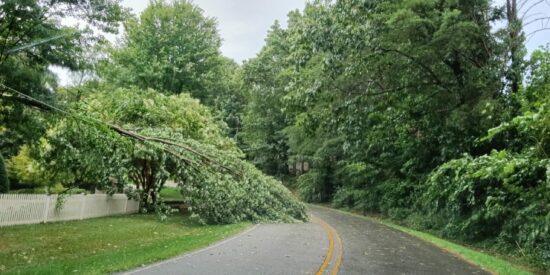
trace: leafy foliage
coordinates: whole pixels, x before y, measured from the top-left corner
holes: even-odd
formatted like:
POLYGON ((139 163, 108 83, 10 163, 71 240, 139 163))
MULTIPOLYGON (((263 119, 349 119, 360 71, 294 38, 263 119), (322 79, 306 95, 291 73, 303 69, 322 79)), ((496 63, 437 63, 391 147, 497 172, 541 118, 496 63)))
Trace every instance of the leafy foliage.
POLYGON ((433 172, 427 182, 427 187, 423 199, 429 219, 440 222, 427 222, 431 228, 441 229, 445 236, 472 241, 493 240, 512 252, 520 245, 523 250, 528 251, 532 261, 545 269, 549 268, 550 243, 549 234, 550 222, 548 198, 550 194, 550 185, 548 181, 550 163, 547 158, 539 158, 529 150, 521 153, 511 153, 507 151, 494 151, 490 154, 475 158, 468 156, 446 163, 433 172))
POLYGON ((313 165, 311 171, 297 177, 297 190, 305 201, 326 202, 364 212, 376 212, 434 230, 449 237, 472 242, 484 241, 487 245, 518 252, 517 247, 538 266, 547 269, 541 262, 547 262, 546 215, 549 195, 545 186, 548 145, 547 118, 548 65, 549 57, 547 51, 534 52, 531 62, 522 61, 522 40, 503 37, 508 29, 492 31, 503 12, 489 1, 379 1, 342 0, 309 2, 303 12, 291 12, 288 17, 288 28, 282 29, 275 23, 260 54, 243 65, 245 86, 248 91, 243 139, 246 155, 267 173, 279 176, 285 174, 272 168, 306 159, 313 165), (518 76, 526 75, 526 88, 518 87, 518 76), (528 213, 530 218, 525 218, 518 213, 528 213))
POLYGON ((220 51, 221 41, 215 19, 205 16, 202 10, 190 1, 185 0, 173 1, 157 0, 151 2, 138 18, 129 18, 125 23, 125 32, 120 45, 107 48, 107 55, 98 62, 96 71, 101 79, 110 85, 122 88, 134 86, 144 90, 151 89, 170 95, 184 93, 189 93, 192 97, 200 100, 202 104, 213 107, 214 115, 224 120, 230 129, 225 129, 227 135, 236 139, 242 127, 241 113, 244 105, 244 98, 239 75, 240 69, 234 61, 222 56, 220 51))
POLYGON ((304 221, 308 219, 304 205, 296 200, 294 196, 278 180, 264 175, 252 165, 240 160, 231 160, 241 174, 236 176, 217 174, 202 174, 187 185, 183 185, 183 193, 191 207, 191 211, 200 217, 203 222, 210 223, 232 223, 249 220, 258 222, 267 221, 292 222, 298 220, 304 221))
POLYGON ((48 185, 48 181, 49 179, 47 173, 40 164, 37 160, 33 159, 30 153, 30 149, 28 145, 23 145, 20 149, 19 153, 6 161, 7 171, 10 178, 18 180, 18 184, 24 186, 28 188, 33 188, 41 186, 48 185))
POLYGON ((211 102, 219 84, 220 76, 223 72, 223 63, 219 50, 221 39, 217 31, 215 20, 204 16, 202 10, 195 5, 188 1, 165 1, 157 0, 152 2, 141 14, 139 19, 131 18, 125 24, 125 31, 122 47, 111 49, 109 58, 100 67, 100 75, 109 82, 121 87, 132 85, 145 89, 150 88, 170 94, 189 93, 203 102, 211 102))
POLYGON ((117 88, 108 92, 96 91, 82 98, 74 107, 79 107, 79 115, 85 115, 89 122, 85 123, 72 119, 61 119, 49 130, 42 147, 41 159, 48 168, 54 171, 66 171, 70 180, 79 186, 83 183, 101 183, 100 187, 119 189, 131 182, 139 191, 145 209, 159 211, 164 209, 159 193, 168 178, 174 178, 184 192, 184 201, 190 205, 190 210, 206 223, 233 223, 246 220, 259 221, 285 221, 306 219, 304 206, 295 199, 278 181, 266 177, 254 168, 241 160, 242 154, 231 139, 224 136, 222 130, 223 125, 212 117, 209 110, 187 94, 167 95, 152 90, 126 89, 117 88), (99 120, 124 129, 130 129, 139 135, 167 141, 173 144, 168 150, 151 142, 130 141, 119 136, 108 129, 102 129, 99 120))
POLYGON ((103 41, 102 37, 93 34, 92 27, 107 32, 116 32, 119 22, 126 16, 126 11, 121 8, 117 0, 96 0, 92 1, 58 0, 54 1, 36 0, 7 0, 0 2, 0 42, 2 46, 0 50, 0 81, 2 94, 0 96, 0 129, 4 129, 1 133, 0 145, 6 156, 15 155, 22 144, 31 143, 37 140, 45 131, 44 124, 37 112, 22 108, 18 104, 33 104, 33 102, 14 95, 6 86, 13 88, 26 94, 50 102, 56 102, 51 89, 57 87, 56 77, 49 71, 49 66, 59 66, 73 70, 80 70, 90 67, 86 55, 87 49, 103 41), (81 19, 84 26, 80 29, 63 26, 59 22, 63 19, 72 16, 81 19))
POLYGON ((10 173, 26 183, 39 181, 71 188, 100 188, 114 190, 136 186, 147 208, 161 210, 158 192, 169 177, 176 180, 191 211, 205 223, 230 223, 242 221, 289 221, 306 219, 304 206, 274 178, 261 174, 246 158, 268 175, 288 179, 288 165, 307 160, 312 170, 296 178, 298 194, 309 202, 327 202, 365 212, 376 212, 426 228, 446 236, 522 255, 543 269, 550 269, 549 181, 550 55, 547 48, 534 52, 530 61, 523 61, 524 38, 516 15, 504 29, 496 27, 504 12, 488 0, 398 1, 337 0, 308 2, 304 10, 289 12, 287 29, 275 21, 259 54, 241 66, 219 54, 221 41, 214 21, 191 2, 154 0, 138 18, 128 18, 116 1, 53 1, 51 10, 46 8, 47 1, 5 1, 1 4, 0 41, 7 45, 0 51, 0 101, 0 130, 2 151, 9 156, 10 173), (63 27, 55 22, 72 14, 82 15, 89 24, 113 32, 118 22, 126 18, 123 44, 105 48, 94 32, 63 27), (47 67, 54 65, 92 72, 100 77, 71 89, 59 90, 47 67), (7 87, 72 111, 59 116, 44 116, 36 110, 19 106, 45 107, 7 87), (83 57, 92 45, 104 60, 95 65, 83 57), (39 167, 40 173, 29 173, 29 167, 39 167))
POLYGON ((310 160, 315 169, 309 173, 303 174, 297 179, 298 189, 303 199, 309 202, 326 202, 330 200, 335 192, 342 183, 344 179, 339 179, 339 174, 336 170, 341 166, 337 162, 341 157, 341 148, 338 146, 342 139, 329 139, 316 151, 310 160))
POLYGON ((247 91, 247 104, 244 111, 244 130, 242 136, 247 156, 259 167, 265 172, 272 175, 283 175, 287 173, 286 163, 288 158, 287 153, 288 148, 285 136, 282 131, 286 124, 286 120, 281 99, 284 95, 284 83, 288 82, 288 77, 283 70, 288 65, 285 61, 286 46, 282 40, 284 33, 277 22, 271 29, 267 39, 267 44, 257 58, 245 64, 243 71, 243 77, 247 91))
POLYGON ((447 220, 446 224, 442 225, 444 233, 449 236, 472 240, 480 240, 490 238, 497 238, 506 243, 512 243, 517 242, 527 246, 532 251, 540 253, 540 248, 547 249, 550 222, 548 214, 550 210, 547 201, 550 190, 547 180, 548 167, 549 163, 547 159, 539 159, 527 154, 513 154, 506 151, 494 152, 489 155, 473 158, 469 156, 448 162, 433 172, 428 181, 428 188, 425 194, 425 201, 429 202, 427 208, 432 215, 440 215, 441 220, 447 220))
POLYGON ((130 147, 129 143, 104 128, 90 127, 89 123, 84 123, 76 119, 64 118, 53 122, 50 129, 46 133, 39 144, 35 145, 34 151, 41 166, 46 170, 54 172, 53 177, 48 183, 52 184, 60 183, 69 188, 102 189, 107 190, 114 187, 113 192, 123 185, 127 162, 124 153, 130 147))
POLYGON ((425 207, 434 220, 447 220, 447 224, 436 224, 431 226, 439 227, 447 235, 464 239, 495 239, 502 246, 511 251, 515 250, 517 245, 527 252, 533 263, 545 269, 550 269, 550 231, 550 207, 548 203, 550 196, 550 186, 549 182, 550 164, 547 152, 549 148, 547 129, 550 117, 548 106, 548 78, 550 71, 540 66, 547 57, 547 52, 539 51, 534 53, 531 62, 531 81, 523 94, 518 95, 523 107, 523 113, 489 130, 487 135, 481 138, 482 142, 495 144, 497 148, 504 142, 510 145, 505 149, 495 150, 490 154, 477 157, 468 156, 445 163, 431 174, 425 194, 425 201, 429 202, 425 207))
POLYGON ((156 204, 158 193, 169 176, 175 174, 179 166, 184 164, 177 158, 169 155, 161 149, 137 142, 126 140, 99 124, 98 120, 127 129, 135 129, 141 134, 176 140, 191 138, 210 142, 220 147, 229 146, 230 141, 223 138, 217 125, 211 117, 208 110, 186 94, 167 96, 152 90, 142 91, 138 89, 116 89, 109 92, 92 92, 76 104, 80 114, 87 116, 88 124, 72 119, 60 119, 48 132, 41 157, 50 170, 71 172, 73 182, 80 184, 102 182, 104 187, 116 183, 123 185, 129 180, 142 192, 142 199, 146 208, 156 204))
POLYGON ((44 183, 50 188, 62 185, 67 193, 79 188, 93 189, 97 188, 112 192, 125 190, 129 194, 139 196, 145 209, 162 212, 166 210, 158 193, 168 178, 174 178, 181 187, 192 210, 205 223, 230 223, 244 220, 261 221, 306 220, 305 209, 277 180, 265 176, 242 160, 243 154, 229 135, 237 140, 240 129, 243 100, 241 72, 237 64, 221 56, 219 49, 221 40, 217 32, 215 20, 204 16, 202 10, 188 1, 152 1, 139 18, 129 18, 115 0, 100 1, 8 1, 1 4, 1 41, 4 45, 0 54, 0 83, 2 87, 0 114, 0 133, 2 137, 2 149, 11 147, 10 173, 24 184, 44 183), (119 21, 125 19, 125 32, 122 45, 107 48, 107 55, 103 51, 103 39, 88 28, 81 30, 62 26, 59 21, 72 15, 77 16, 103 31, 114 32, 119 21), (57 89, 56 81, 48 69, 53 64, 92 74, 87 83, 68 89, 57 89), (89 63, 85 57, 90 48, 107 60, 97 63, 98 56, 94 56, 89 63), (214 116, 200 101, 216 108, 214 116), (57 113, 41 114, 37 110, 57 113), (92 77, 97 73, 101 78, 92 77))

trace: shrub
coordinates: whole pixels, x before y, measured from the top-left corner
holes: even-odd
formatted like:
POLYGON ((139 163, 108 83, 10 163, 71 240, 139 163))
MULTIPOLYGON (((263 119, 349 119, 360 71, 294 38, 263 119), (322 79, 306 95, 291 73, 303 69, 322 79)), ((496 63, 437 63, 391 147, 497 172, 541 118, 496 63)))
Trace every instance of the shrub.
POLYGON ((353 209, 357 207, 361 200, 364 195, 365 190, 360 190, 349 187, 341 187, 335 194, 333 200, 333 205, 336 207, 345 208, 349 208, 353 209))
POLYGON ((26 188, 34 188, 49 185, 51 184, 51 182, 38 161, 32 158, 30 152, 30 148, 27 144, 20 147, 18 154, 12 157, 6 161, 6 169, 8 173, 10 178, 17 180, 18 184, 26 188))
POLYGON ((335 193, 339 188, 343 181, 339 178, 340 176, 338 172, 341 168, 343 164, 340 160, 342 157, 342 150, 340 145, 342 141, 339 137, 325 141, 308 160, 312 166, 311 170, 305 174, 301 175, 297 180, 298 191, 303 199, 308 202, 327 202, 331 201, 335 193))
POLYGON ((307 202, 322 202, 324 201, 326 185, 320 178, 319 172, 315 169, 312 170, 305 174, 300 175, 297 180, 297 185, 298 191, 302 199, 307 202))
POLYGON ((423 199, 427 213, 436 220, 446 220, 441 229, 445 236, 455 238, 472 241, 493 240, 514 251, 518 245, 535 259, 534 263, 542 263, 543 268, 550 269, 550 205, 547 200, 550 196, 550 159, 540 159, 527 152, 517 154, 504 151, 494 151, 490 154, 476 158, 466 155, 462 158, 446 163, 433 172, 427 183, 427 187, 423 199))
POLYGON ((337 170, 338 185, 342 187, 335 193, 333 201, 334 206, 352 208, 364 212, 371 212, 382 213, 396 219, 404 219, 410 214, 414 201, 411 196, 416 191, 411 187, 416 185, 404 180, 394 179, 384 179, 383 171, 365 163, 359 162, 346 164, 337 170))

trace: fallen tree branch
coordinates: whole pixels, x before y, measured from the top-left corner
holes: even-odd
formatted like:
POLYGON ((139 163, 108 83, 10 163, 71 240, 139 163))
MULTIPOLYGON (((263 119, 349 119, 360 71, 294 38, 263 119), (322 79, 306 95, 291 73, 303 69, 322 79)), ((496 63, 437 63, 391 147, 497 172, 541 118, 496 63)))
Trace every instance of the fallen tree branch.
MULTIPOLYGON (((2 98, 6 98, 14 100, 26 106, 37 108, 44 111, 51 111, 58 112, 90 124, 99 124, 104 126, 120 135, 145 143, 152 145, 152 143, 160 143, 160 144, 173 146, 182 149, 207 161, 202 163, 206 165, 211 163, 235 175, 241 175, 240 173, 208 156, 188 146, 164 139, 156 137, 145 136, 113 124, 104 122, 95 118, 83 117, 72 112, 67 111, 32 97, 21 92, 0 82, 0 86, 15 94, 15 97, 1 93, 2 98)), ((195 163, 190 159, 184 157, 180 154, 163 146, 153 146, 180 159, 190 166, 195 163)))

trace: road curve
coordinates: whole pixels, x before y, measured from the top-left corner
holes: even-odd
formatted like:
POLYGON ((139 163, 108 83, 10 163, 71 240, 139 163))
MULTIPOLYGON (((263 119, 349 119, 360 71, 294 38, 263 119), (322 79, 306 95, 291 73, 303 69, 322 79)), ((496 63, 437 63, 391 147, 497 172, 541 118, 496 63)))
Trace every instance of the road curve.
POLYGON ((490 274, 485 271, 464 261, 458 257, 419 239, 402 232, 383 225, 330 209, 319 207, 310 207, 310 212, 334 227, 340 235, 343 241, 344 252, 343 259, 339 274, 440 274, 490 274))
POLYGON ((127 274, 320 274, 490 274, 430 244, 401 232, 370 221, 321 207, 310 207, 311 222, 298 224, 264 224, 258 225, 232 238, 198 251, 125 273, 127 274))

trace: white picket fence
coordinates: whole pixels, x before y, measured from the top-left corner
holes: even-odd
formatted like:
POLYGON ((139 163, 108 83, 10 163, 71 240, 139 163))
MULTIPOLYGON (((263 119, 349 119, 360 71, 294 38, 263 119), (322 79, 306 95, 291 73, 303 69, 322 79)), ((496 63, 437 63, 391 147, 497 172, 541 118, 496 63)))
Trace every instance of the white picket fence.
POLYGON ((139 209, 139 202, 133 200, 129 200, 125 194, 116 194, 111 196, 106 194, 74 195, 68 195, 64 196, 64 202, 60 208, 56 210, 57 195, 29 194, 0 194, 0 227, 13 225, 42 223, 58 221, 85 219, 120 214, 136 213, 139 209))

